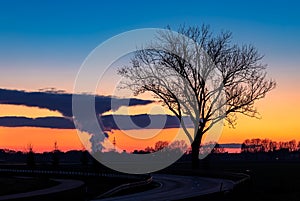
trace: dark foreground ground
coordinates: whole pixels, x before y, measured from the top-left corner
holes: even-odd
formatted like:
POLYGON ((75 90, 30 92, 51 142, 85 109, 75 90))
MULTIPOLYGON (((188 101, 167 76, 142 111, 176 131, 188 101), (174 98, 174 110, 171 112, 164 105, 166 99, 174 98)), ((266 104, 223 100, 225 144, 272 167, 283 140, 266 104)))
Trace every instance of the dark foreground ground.
POLYGON ((40 178, 36 178, 28 177, 29 178, 23 177, 17 177, 2 175, 0 178, 0 195, 5 195, 19 193, 31 191, 41 189, 48 188, 58 184, 59 183, 52 180, 40 178))
MULTIPOLYGON (((145 179, 149 175, 142 176, 144 175, 133 176, 119 173, 100 166, 88 166, 82 167, 81 165, 71 164, 60 165, 56 167, 52 167, 47 165, 37 165, 34 167, 29 167, 26 165, 21 165, 1 164, 0 169, 21 170, 21 172, 7 172, 0 171, 0 201, 2 196, 5 195, 15 194, 49 188, 59 184, 56 180, 76 180, 83 181, 85 184, 74 189, 64 191, 45 195, 41 195, 18 199, 13 200, 32 201, 69 200, 73 200, 80 201, 93 199, 102 194, 116 187, 121 185, 140 181, 145 179), (58 171, 69 172, 67 175, 48 173, 39 174, 41 173, 22 172, 24 170, 29 171, 33 170, 36 171, 58 171), (85 175, 68 174, 74 172, 83 172, 85 175), (105 176, 86 175, 88 174, 102 174, 105 176)), ((143 191, 155 187, 154 183, 149 185, 140 187, 133 189, 136 191, 143 191)), ((128 192, 119 192, 120 195, 128 192)))
POLYGON ((255 200, 270 201, 300 201, 300 163, 286 162, 276 162, 272 163, 260 162, 242 162, 228 163, 230 162, 221 164, 217 169, 221 169, 231 171, 246 171, 251 177, 249 184, 242 187, 241 185, 241 189, 233 194, 231 200, 240 200, 251 201, 255 200))
MULTIPOLYGON (((243 178, 231 173, 244 173, 250 175, 250 180, 244 182, 239 185, 231 192, 221 193, 190 199, 191 200, 202 200, 206 201, 211 200, 235 201, 239 200, 250 201, 300 201, 300 162, 282 161, 274 161, 270 162, 260 161, 214 161, 216 162, 203 163, 198 170, 191 170, 189 163, 177 163, 159 173, 165 173, 185 175, 196 175, 208 177, 216 177, 230 179, 236 181, 243 178)), ((77 200, 89 200, 121 184, 133 182, 131 179, 107 178, 79 177, 73 178, 70 179, 77 179, 85 181, 85 185, 73 190, 66 191, 45 196, 39 196, 31 198, 21 199, 22 200, 43 200, 45 201, 58 199, 77 200)), ((38 176, 31 178, 23 178, 18 175, 0 175, 0 195, 23 192, 52 186, 56 184, 51 178, 38 176)), ((151 185, 119 192, 118 195, 151 189, 158 184, 152 183, 151 185)))
MULTIPOLYGON (((213 200, 236 201, 278 201, 300 201, 300 162, 288 162, 280 161, 276 162, 252 161, 220 161, 218 162, 213 162, 206 164, 199 171, 186 171, 187 164, 181 163, 176 164, 172 167, 165 171, 181 174, 191 174, 204 176, 219 177, 235 180, 239 180, 238 176, 231 175, 231 173, 244 173, 250 175, 250 180, 244 182, 239 185, 231 192, 201 197, 199 200, 213 200)), ((194 201, 198 199, 190 199, 194 201)))

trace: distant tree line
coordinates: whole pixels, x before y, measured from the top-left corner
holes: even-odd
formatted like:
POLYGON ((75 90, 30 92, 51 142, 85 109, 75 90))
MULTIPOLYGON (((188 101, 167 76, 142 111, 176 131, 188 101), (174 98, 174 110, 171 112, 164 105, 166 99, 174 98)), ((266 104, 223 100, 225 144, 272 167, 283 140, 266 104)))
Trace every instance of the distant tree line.
MULTIPOLYGON (((155 147, 149 146, 148 146, 143 150, 135 150, 131 153, 137 154, 140 154, 153 153, 161 150, 164 149, 171 151, 177 151, 182 153, 183 154, 191 154, 192 150, 184 140, 176 140, 170 144, 168 141, 157 141, 154 146, 155 147)), ((209 152, 216 153, 225 153, 225 149, 218 144, 219 143, 212 142, 208 142, 210 143, 203 144, 199 150, 200 154, 211 153, 209 152)))
POLYGON ((170 143, 167 141, 157 141, 154 146, 155 147, 149 146, 148 146, 143 150, 135 150, 131 153, 137 154, 140 154, 153 153, 164 149, 186 153, 188 149, 189 150, 190 150, 187 144, 184 140, 177 140, 171 143, 170 143))
MULTIPOLYGON (((296 140, 284 141, 279 141, 279 142, 268 139, 263 139, 255 138, 253 139, 247 139, 242 143, 241 148, 241 153, 255 153, 270 152, 281 151, 279 150, 290 152, 300 151, 300 140, 298 143, 296 140)), ((182 152, 185 154, 191 154, 191 149, 184 140, 178 140, 171 143, 170 145, 168 141, 159 141, 155 143, 154 147, 149 146, 142 150, 135 150, 132 152, 136 154, 139 153, 152 153, 161 150, 165 148, 169 150, 177 150, 182 152)), ((200 146, 199 154, 206 154, 213 153, 217 154, 226 153, 226 149, 219 144, 215 142, 209 142, 200 146)))
POLYGON ((293 140, 284 142, 280 141, 280 142, 273 141, 269 139, 262 139, 256 138, 254 139, 248 139, 244 141, 241 147, 241 152, 244 153, 250 153, 269 152, 273 152, 281 150, 290 151, 288 152, 300 151, 300 140, 297 144, 296 140, 293 140))
MULTIPOLYGON (((44 164, 51 165, 54 167, 58 167, 62 161, 62 163, 77 163, 86 166, 95 162, 91 155, 89 154, 87 150, 73 150, 66 152, 61 152, 58 148, 57 144, 55 141, 53 151, 49 152, 39 153, 35 153, 31 144, 28 145, 26 152, 16 151, 5 149, 0 149, 0 163, 11 162, 17 163, 19 162, 26 163, 28 166, 33 167, 37 164, 44 164)), ((296 140, 284 141, 279 142, 268 139, 262 139, 256 138, 254 139, 248 139, 243 142, 241 146, 241 155, 249 153, 256 156, 260 153, 277 153, 276 157, 279 156, 278 154, 282 153, 281 158, 288 158, 290 154, 288 153, 300 153, 300 140, 298 143, 296 140)), ((153 146, 149 146, 144 149, 140 150, 135 150, 130 153, 137 154, 144 154, 157 152, 162 150, 171 151, 181 152, 184 156, 185 159, 190 157, 192 151, 190 146, 183 140, 177 140, 171 143, 168 141, 157 141, 153 146)), ((224 155, 219 155, 220 154, 226 153, 226 149, 219 144, 214 142, 210 142, 202 145, 199 151, 200 154, 207 154, 212 153, 212 155, 218 155, 221 157, 224 155)), ((116 150, 111 150, 111 152, 116 152, 116 150)))

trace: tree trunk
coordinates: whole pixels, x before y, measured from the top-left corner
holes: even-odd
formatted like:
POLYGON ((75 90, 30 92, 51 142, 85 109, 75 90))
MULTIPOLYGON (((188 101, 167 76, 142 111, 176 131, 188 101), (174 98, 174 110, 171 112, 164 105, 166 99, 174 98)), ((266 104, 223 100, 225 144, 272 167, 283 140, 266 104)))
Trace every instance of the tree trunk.
POLYGON ((199 129, 191 146, 192 146, 192 168, 195 169, 199 168, 199 151, 202 138, 202 131, 203 130, 199 129))

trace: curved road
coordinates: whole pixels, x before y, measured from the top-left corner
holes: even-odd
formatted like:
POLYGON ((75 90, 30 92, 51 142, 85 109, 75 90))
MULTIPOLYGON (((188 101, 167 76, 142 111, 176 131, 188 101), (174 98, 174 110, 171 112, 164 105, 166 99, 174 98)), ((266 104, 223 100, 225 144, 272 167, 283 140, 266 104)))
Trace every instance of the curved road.
POLYGON ((234 186, 234 182, 230 180, 220 179, 207 178, 194 176, 185 176, 171 175, 153 174, 153 181, 160 183, 161 185, 160 187, 147 191, 134 194, 127 195, 109 198, 99 199, 97 200, 106 201, 112 201, 116 200, 121 201, 135 201, 133 200, 140 201, 140 200, 147 201, 154 201, 152 200, 158 201, 175 200, 187 198, 213 193, 220 192, 220 190, 224 191, 232 189, 234 186))

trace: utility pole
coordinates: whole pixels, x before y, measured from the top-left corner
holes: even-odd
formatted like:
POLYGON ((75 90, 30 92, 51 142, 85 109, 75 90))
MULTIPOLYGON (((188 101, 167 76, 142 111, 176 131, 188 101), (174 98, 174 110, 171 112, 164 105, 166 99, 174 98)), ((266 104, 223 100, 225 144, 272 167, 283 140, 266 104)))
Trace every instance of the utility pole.
POLYGON ((113 140, 114 151, 116 151, 116 141, 115 136, 113 140))

